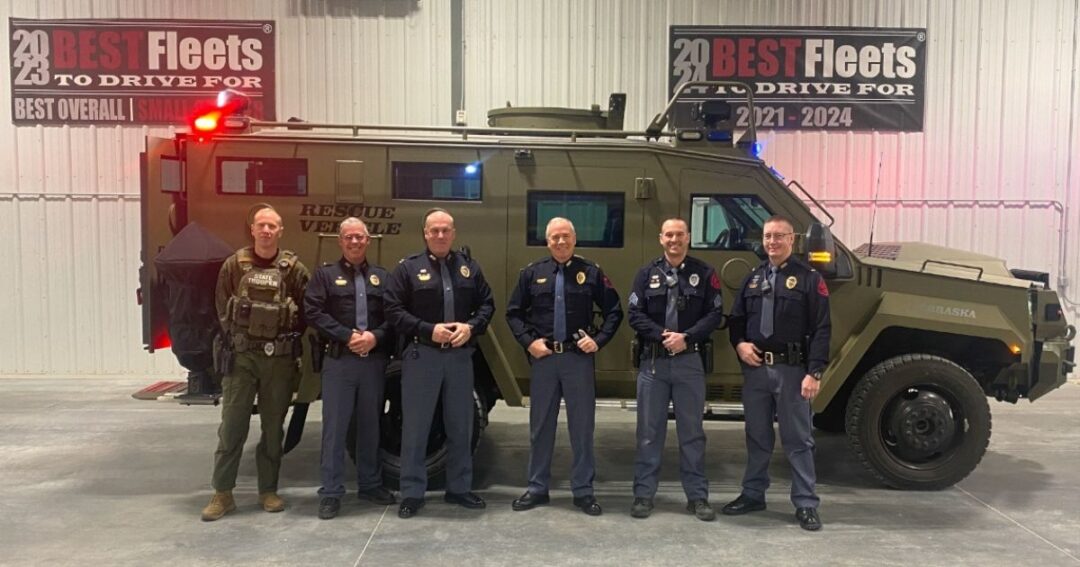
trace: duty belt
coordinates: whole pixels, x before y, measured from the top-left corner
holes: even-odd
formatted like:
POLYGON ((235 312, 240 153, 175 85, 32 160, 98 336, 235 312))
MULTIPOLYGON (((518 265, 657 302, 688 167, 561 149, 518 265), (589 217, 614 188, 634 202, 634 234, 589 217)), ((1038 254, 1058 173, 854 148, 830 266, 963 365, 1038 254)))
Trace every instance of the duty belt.
POLYGON ((443 343, 439 343, 432 341, 429 337, 413 336, 412 338, 412 342, 429 346, 435 348, 444 349, 448 349, 452 347, 452 344, 449 342, 443 343))
POLYGON ((572 342, 568 341, 564 342, 556 341, 548 339, 544 339, 545 345, 556 354, 560 354, 566 352, 584 352, 577 346, 576 342, 572 342))
POLYGON ((673 357, 684 354, 695 353, 702 351, 702 343, 688 343, 686 349, 677 353, 672 352, 663 347, 662 343, 650 342, 644 345, 642 353, 650 357, 656 357, 660 356, 673 357))
POLYGON ((765 364, 771 366, 776 364, 801 365, 806 361, 802 351, 801 346, 796 343, 791 343, 787 345, 787 350, 782 352, 772 351, 762 351, 762 357, 765 364))
POLYGON ((232 341, 233 347, 236 352, 245 352, 250 351, 255 352, 260 351, 267 356, 294 356, 294 344, 299 335, 291 334, 280 335, 274 339, 266 340, 253 338, 243 334, 234 334, 232 341))

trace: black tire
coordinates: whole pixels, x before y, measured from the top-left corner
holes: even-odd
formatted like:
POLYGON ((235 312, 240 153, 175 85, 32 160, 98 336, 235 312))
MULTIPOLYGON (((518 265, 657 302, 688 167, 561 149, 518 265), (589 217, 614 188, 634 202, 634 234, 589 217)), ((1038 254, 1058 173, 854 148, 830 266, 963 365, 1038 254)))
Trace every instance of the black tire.
POLYGON ((941 357, 924 354, 910 354, 888 359, 871 368, 856 385, 847 406, 846 427, 849 442, 857 459, 880 481, 894 488, 916 490, 936 490, 949 487, 966 477, 980 463, 988 445, 991 432, 991 417, 985 393, 971 374, 957 364, 941 357))
MULTIPOLYGON (((384 411, 380 421, 380 457, 384 486, 393 489, 398 489, 400 485, 401 460, 400 456, 402 428, 401 399, 401 362, 393 362, 387 366, 384 411)), ((426 463, 428 474, 428 490, 444 489, 447 463, 446 439, 441 418, 441 401, 436 406, 427 448, 426 463)), ((474 424, 470 450, 475 453, 484 428, 487 424, 487 409, 481 397, 474 391, 474 424)), ((351 460, 355 462, 355 421, 347 434, 346 446, 351 460)))

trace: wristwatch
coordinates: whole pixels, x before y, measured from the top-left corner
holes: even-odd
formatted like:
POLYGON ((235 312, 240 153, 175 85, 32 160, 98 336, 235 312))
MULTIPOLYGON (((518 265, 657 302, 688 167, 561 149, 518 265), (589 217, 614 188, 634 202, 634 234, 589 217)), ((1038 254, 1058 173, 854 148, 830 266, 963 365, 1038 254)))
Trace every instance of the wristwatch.
POLYGON ((822 373, 820 370, 812 372, 809 374, 816 380, 820 381, 822 377, 822 373))

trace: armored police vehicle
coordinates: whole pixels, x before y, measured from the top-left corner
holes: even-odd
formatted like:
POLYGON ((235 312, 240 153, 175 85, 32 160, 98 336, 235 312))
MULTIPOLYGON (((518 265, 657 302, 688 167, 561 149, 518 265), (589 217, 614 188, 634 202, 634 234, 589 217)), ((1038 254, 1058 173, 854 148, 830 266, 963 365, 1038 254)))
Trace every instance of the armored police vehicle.
MULTIPOLYGON (((972 472, 984 454, 992 431, 988 397, 1001 401, 1036 400, 1063 384, 1074 365, 1073 335, 1047 274, 1008 269, 1001 259, 919 243, 875 243, 852 249, 831 237, 828 212, 811 210, 814 200, 795 183, 784 184, 758 156, 754 127, 736 131, 727 101, 702 102, 693 110, 699 127, 669 131, 666 126, 675 98, 644 132, 622 130, 625 95, 612 95, 607 109, 502 108, 490 112, 488 127, 405 127, 255 121, 245 116, 242 98, 226 92, 217 104, 193 120, 191 131, 168 138, 148 137, 143 155, 141 292, 146 349, 152 352, 169 342, 169 330, 194 319, 183 311, 207 311, 200 289, 212 296, 212 282, 179 278, 153 260, 184 228, 194 224, 234 249, 249 243, 248 216, 254 204, 270 202, 285 219, 284 245, 310 267, 337 260, 336 225, 348 215, 364 219, 377 238, 369 248, 369 259, 390 269, 403 257, 423 248, 421 215, 434 205, 448 209, 456 219, 458 245, 481 262, 500 309, 476 352, 476 442, 497 399, 515 407, 528 404, 529 374, 525 353, 513 339, 502 312, 521 267, 546 255, 544 225, 554 215, 570 218, 576 226, 579 253, 599 262, 625 300, 636 269, 662 252, 656 239, 661 220, 675 215, 689 220, 691 254, 717 267, 727 310, 746 275, 765 258, 761 226, 772 213, 792 218, 798 235, 795 252, 826 276, 832 305, 831 361, 813 405, 818 428, 846 432, 857 458, 885 485, 911 490, 948 487, 972 472), (181 287, 192 297, 175 301, 181 287)), ((601 404, 634 400, 633 333, 624 324, 613 341, 596 356, 596 392, 601 404)), ((707 378, 708 413, 738 406, 743 376, 724 329, 713 333, 712 371, 707 378)), ((401 418, 399 366, 390 365, 381 444, 385 469, 392 482, 397 470, 401 418)), ((319 398, 318 377, 305 361, 286 444, 296 445, 308 404, 319 398)), ((429 473, 437 478, 445 465, 443 439, 436 424, 428 446, 429 473)), ((194 380, 188 401, 213 399, 213 385, 194 380)), ((191 365, 192 377, 214 376, 211 371, 191 365)))

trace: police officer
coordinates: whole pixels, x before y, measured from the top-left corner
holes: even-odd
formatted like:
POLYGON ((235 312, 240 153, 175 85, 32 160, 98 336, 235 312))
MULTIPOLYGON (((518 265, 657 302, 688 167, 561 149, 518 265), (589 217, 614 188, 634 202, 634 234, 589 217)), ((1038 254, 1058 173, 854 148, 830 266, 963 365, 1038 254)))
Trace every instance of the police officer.
POLYGON ((566 400, 567 425, 573 451, 571 482, 574 505, 593 516, 601 515, 602 510, 593 493, 595 466, 593 447, 595 410, 594 354, 612 339, 623 317, 618 294, 599 266, 575 254, 576 234, 572 223, 568 219, 556 217, 550 220, 546 228, 546 237, 551 256, 537 261, 522 269, 507 308, 507 320, 516 339, 527 351, 532 368, 530 386, 530 456, 528 468, 529 481, 527 491, 512 503, 512 510, 524 511, 549 502, 550 469, 561 398, 566 400), (599 330, 591 330, 593 304, 601 310, 603 319, 599 330))
POLYGON ((637 454, 635 462, 634 497, 630 512, 633 518, 647 518, 651 513, 658 482, 667 427, 669 401, 674 408, 679 447, 681 480, 687 500, 687 510, 703 521, 712 521, 717 516, 708 501, 708 485, 704 463, 706 438, 703 427, 703 413, 705 401, 705 376, 704 357, 713 355, 708 338, 724 321, 719 279, 714 269, 702 261, 687 255, 689 240, 687 223, 678 217, 662 222, 659 239, 664 254, 641 269, 636 275, 628 307, 630 324, 637 334, 641 347, 637 380, 637 454))
POLYGON ((471 444, 474 414, 472 355, 475 349, 475 337, 485 331, 495 310, 491 290, 476 261, 451 249, 455 236, 454 220, 444 209, 432 209, 425 213, 423 234, 428 248, 423 252, 404 258, 391 275, 385 298, 386 315, 407 345, 403 351, 402 386, 403 430, 401 456, 401 503, 398 516, 402 518, 414 517, 423 506, 427 482, 425 455, 435 407, 441 396, 448 457, 445 501, 473 509, 485 508, 485 501, 471 491, 472 479, 471 444))
POLYGON ((321 376, 323 429, 320 468, 322 485, 317 494, 321 496, 318 514, 321 519, 332 519, 339 513, 341 497, 345 494, 344 477, 345 442, 351 420, 355 417, 357 486, 359 497, 381 505, 394 504, 394 495, 383 486, 378 453, 380 436, 379 426, 384 400, 385 370, 392 350, 393 335, 384 316, 383 293, 390 274, 382 268, 369 263, 366 257, 370 236, 365 222, 351 216, 340 223, 338 242, 344 256, 336 262, 325 265, 316 270, 305 292, 304 308, 305 318, 327 344, 321 376))
POLYGON ((810 402, 818 393, 820 376, 828 363, 831 326, 827 287, 820 274, 791 255, 794 239, 793 223, 788 219, 776 214, 765 221, 762 240, 769 258, 746 278, 738 295, 731 315, 730 338, 743 367, 744 385, 742 390, 748 458, 741 495, 721 510, 728 515, 736 515, 765 509, 765 492, 769 485, 768 466, 775 441, 773 421, 778 420, 782 445, 793 470, 791 500, 796 508, 796 518, 803 529, 814 531, 823 526, 817 511, 819 499, 815 492, 814 446, 810 402))
POLYGON ((278 249, 283 230, 282 217, 269 205, 261 204, 255 207, 250 226, 255 245, 240 249, 222 264, 216 286, 216 308, 223 332, 218 367, 223 374, 222 413, 218 447, 215 454, 212 482, 215 493, 201 514, 204 521, 217 520, 236 508, 232 493, 251 418, 252 407, 257 396, 262 433, 255 455, 258 478, 259 502, 266 512, 284 511, 285 503, 277 494, 279 469, 283 450, 283 421, 299 379, 298 359, 301 355, 300 333, 304 326, 298 311, 310 274, 292 251, 278 249))

